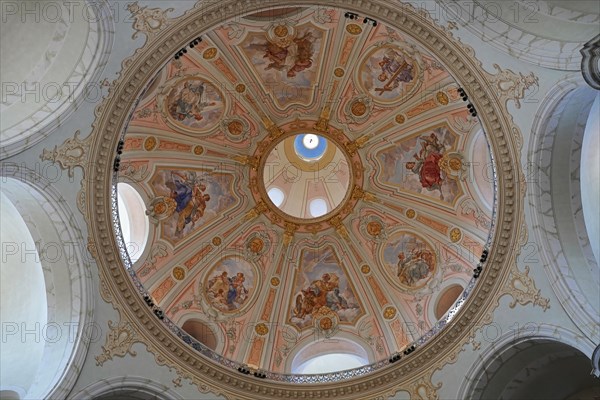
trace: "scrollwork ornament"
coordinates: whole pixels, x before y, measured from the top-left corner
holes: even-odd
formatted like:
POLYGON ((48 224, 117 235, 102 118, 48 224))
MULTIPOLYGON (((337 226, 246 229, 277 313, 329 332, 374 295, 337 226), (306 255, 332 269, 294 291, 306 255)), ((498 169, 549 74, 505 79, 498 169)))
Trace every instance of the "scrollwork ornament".
POLYGON ((61 146, 55 146, 53 150, 44 149, 42 155, 39 157, 44 161, 51 161, 59 164, 62 169, 68 170, 68 176, 73 179, 74 175, 74 168, 79 167, 83 170, 85 178, 86 166, 87 163, 91 141, 91 136, 83 140, 79 139, 80 130, 77 130, 72 138, 67 139, 61 146))
POLYGON ((442 383, 432 384, 431 376, 424 376, 416 381, 409 385, 408 390, 409 391, 411 400, 438 400, 439 398, 438 390, 442 387, 442 383))
POLYGON ((497 72, 495 75, 490 75, 489 79, 491 84, 497 91, 502 102, 506 103, 510 100, 514 101, 516 109, 521 109, 521 100, 525 98, 525 92, 532 87, 539 88, 539 78, 532 72, 526 75, 520 72, 518 74, 510 69, 504 69, 497 64, 493 64, 493 66, 497 72))
POLYGON ((510 277, 504 287, 505 294, 511 295, 513 298, 509 305, 510 308, 515 308, 516 304, 525 305, 531 303, 542 308, 544 312, 550 307, 549 302, 549 298, 541 297, 541 290, 536 287, 534 279, 529 275, 530 267, 526 265, 523 272, 521 272, 515 263, 511 271, 510 277))
POLYGON ((170 20, 166 14, 175 10, 172 8, 163 9, 157 8, 148 8, 148 6, 140 7, 136 1, 127 5, 127 10, 131 13, 131 17, 134 21, 132 26, 135 31, 132 36, 132 39, 136 39, 140 33, 144 34, 146 37, 146 42, 150 36, 151 37, 155 35, 167 26, 170 20))
POLYGON ((106 336, 105 343, 102 347, 102 353, 95 357, 96 361, 96 365, 101 366, 108 360, 112 360, 114 356, 123 357, 128 354, 134 357, 138 354, 132 349, 132 345, 137 341, 137 335, 131 324, 127 321, 123 322, 122 321, 116 324, 109 320, 108 322, 109 330, 106 336))
POLYGON ((76 201, 78 210, 79 210, 84 217, 88 215, 86 211, 86 184, 85 179, 83 179, 81 185, 81 189, 78 191, 76 201))

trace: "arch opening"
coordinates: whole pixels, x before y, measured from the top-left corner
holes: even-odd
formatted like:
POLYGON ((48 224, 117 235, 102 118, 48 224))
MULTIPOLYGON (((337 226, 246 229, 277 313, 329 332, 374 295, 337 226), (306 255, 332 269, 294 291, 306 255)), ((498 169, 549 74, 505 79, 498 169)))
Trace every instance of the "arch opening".
POLYGON ((481 367, 474 380, 467 397, 475 400, 486 399, 567 399, 593 398, 600 395, 600 385, 597 379, 590 375, 590 361, 582 352, 564 343, 545 339, 533 338, 521 342, 508 344, 492 355, 481 367))
POLYGON ((146 207, 144 201, 138 192, 131 185, 121 182, 117 186, 117 195, 119 214, 119 219, 124 242, 132 263, 134 263, 140 258, 143 253, 148 240, 149 230, 149 220, 145 212, 146 207))
MULTIPOLYGON (((39 253, 35 242, 23 217, 13 203, 4 193, 0 191, 0 218, 2 222, 0 230, 0 240, 3 248, 0 263, 0 316, 3 332, 2 352, 0 354, 0 381, 3 387, 8 386, 16 387, 26 392, 34 382, 37 370, 41 365, 44 349, 44 340, 41 340, 42 333, 48 325, 48 306, 46 296, 46 285, 39 253)), ((18 392, 2 390, 2 398, 19 398, 18 392)))
POLYGON ((294 357, 291 364, 291 373, 300 374, 317 374, 333 372, 360 367, 369 363, 369 357, 366 351, 360 344, 348 339, 335 338, 335 340, 327 340, 311 343, 301 348, 294 357))

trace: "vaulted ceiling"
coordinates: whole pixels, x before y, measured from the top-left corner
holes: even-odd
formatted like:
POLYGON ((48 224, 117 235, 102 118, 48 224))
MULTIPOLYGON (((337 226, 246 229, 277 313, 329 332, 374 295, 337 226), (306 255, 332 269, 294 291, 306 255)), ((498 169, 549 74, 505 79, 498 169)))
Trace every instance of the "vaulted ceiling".
MULTIPOLYGON (((345 17, 343 10, 327 7, 296 7, 256 13, 229 21, 202 35, 200 40, 160 68, 139 99, 126 130, 118 181, 131 185, 142 197, 150 223, 142 258, 131 266, 132 276, 175 324, 192 334, 191 320, 209 328, 212 349, 225 357, 254 367, 277 372, 290 372, 292 358, 314 338, 336 335, 365 349, 369 362, 385 359, 432 330, 472 280, 472 271, 491 234, 494 202, 494 170, 486 137, 477 117, 468 110, 456 82, 441 61, 424 49, 415 39, 383 23, 372 24, 345 17), (313 133, 324 147, 323 154, 310 158, 304 136, 313 133), (279 190, 278 200, 268 194, 272 188, 279 190), (320 212, 311 208, 315 199, 320 202, 320 212)), ((130 256, 142 249, 130 247, 130 256)))

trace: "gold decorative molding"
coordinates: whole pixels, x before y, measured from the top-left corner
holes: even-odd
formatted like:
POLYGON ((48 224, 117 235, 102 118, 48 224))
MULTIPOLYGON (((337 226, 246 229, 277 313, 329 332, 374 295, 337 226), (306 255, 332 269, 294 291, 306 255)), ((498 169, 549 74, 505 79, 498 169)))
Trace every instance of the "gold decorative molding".
POLYGON ((526 265, 523 272, 521 272, 515 262, 512 269, 509 277, 504 287, 504 293, 510 295, 514 298, 509 305, 510 308, 515 308, 516 304, 526 305, 531 303, 535 306, 540 306, 544 312, 550 307, 549 302, 549 298, 541 297, 541 290, 536 287, 534 279, 529 276, 530 267, 526 265))
POLYGON ((72 138, 67 139, 61 146, 55 146, 53 150, 43 149, 43 153, 39 157, 44 161, 51 161, 59 164, 62 169, 68 170, 69 177, 74 178, 74 168, 79 167, 82 169, 85 177, 86 167, 89 153, 89 149, 92 141, 91 136, 83 140, 79 139, 80 130, 77 130, 72 138))
POLYGON ((365 134, 358 138, 354 141, 347 143, 345 146, 346 151, 352 156, 354 156, 358 150, 364 146, 373 136, 373 134, 365 134))
POLYGON ((236 156, 231 156, 232 159, 240 164, 245 166, 249 166, 254 169, 258 169, 259 163, 260 163, 260 159, 259 158, 255 156, 241 155, 234 155, 236 156))
POLYGON ((355 186, 352 193, 352 198, 357 199, 363 200, 367 202, 379 202, 379 201, 375 195, 367 191, 363 190, 360 186, 356 185, 355 186))
POLYGON ((246 222, 256 218, 260 215, 268 210, 268 207, 265 202, 260 202, 256 204, 256 206, 251 209, 245 214, 243 218, 243 222, 246 222))
POLYGON ((115 324, 109 319, 108 324, 109 330, 106 336, 105 343, 102 347, 102 353, 95 357, 96 361, 96 365, 101 366, 108 360, 112 360, 114 356, 124 357, 128 354, 134 357, 138 354, 130 348, 137 340, 137 335, 132 325, 126 321, 121 321, 117 324, 115 324))
POLYGON ((164 10, 159 8, 148 8, 148 6, 140 7, 137 1, 127 4, 127 9, 130 13, 130 17, 134 19, 132 26, 135 31, 132 36, 132 39, 136 39, 140 33, 144 34, 146 37, 146 42, 167 26, 171 20, 165 15, 168 13, 174 11, 174 8, 168 8, 164 10))
POLYGON ((285 230, 283 240, 283 245, 288 246, 291 242, 295 233, 298 228, 298 226, 299 225, 287 222, 285 224, 285 230))
POLYGON ((343 225, 342 220, 339 216, 335 216, 327 221, 332 227, 334 227, 336 232, 343 238, 348 241, 350 240, 349 233, 346 227, 343 225))
POLYGON ((410 394, 410 400, 439 400, 438 390, 443 386, 441 382, 434 385, 431 380, 432 376, 430 375, 428 376, 424 376, 412 383, 408 387, 408 391, 410 394))
POLYGON ((518 74, 509 69, 503 69, 497 64, 492 64, 498 73, 490 76, 490 82, 499 94, 502 101, 507 102, 510 100, 514 101, 516 109, 521 109, 521 100, 525 98, 525 91, 533 87, 539 87, 538 77, 532 72, 526 75, 520 72, 518 74))

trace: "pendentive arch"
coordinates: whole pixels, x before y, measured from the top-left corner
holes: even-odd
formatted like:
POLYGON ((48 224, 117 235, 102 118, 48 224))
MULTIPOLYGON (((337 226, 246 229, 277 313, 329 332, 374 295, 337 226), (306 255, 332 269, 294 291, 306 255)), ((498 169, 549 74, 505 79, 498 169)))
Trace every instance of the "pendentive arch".
POLYGON ((600 313, 600 305, 597 300, 600 295, 600 270, 594 255, 586 225, 590 226, 591 220, 586 221, 582 204, 582 185, 580 181, 581 168, 587 165, 581 157, 585 131, 592 105, 598 93, 586 85, 581 78, 562 81, 551 89, 541 105, 534 121, 530 143, 530 156, 528 163, 533 172, 528 177, 528 199, 532 213, 532 234, 539 246, 535 254, 541 262, 557 297, 569 316, 589 339, 598 340, 596 328, 600 313))
POLYGON ((86 0, 78 0, 67 2, 49 2, 29 3, 22 1, 14 2, 3 11, 3 26, 2 48, 10 49, 17 42, 25 51, 18 50, 3 52, 1 65, 3 72, 3 107, 0 126, 0 158, 10 157, 32 147, 54 132, 66 118, 84 103, 96 103, 101 101, 106 85, 103 81, 102 75, 112 49, 114 38, 114 10, 107 0, 92 1, 86 0), (27 18, 24 12, 24 7, 31 12, 27 18))
POLYGON ((69 400, 114 400, 123 399, 146 400, 184 400, 178 394, 166 386, 146 378, 130 376, 118 377, 103 379, 88 386, 83 389, 69 398, 69 400))
POLYGON ((537 399, 556 398, 577 399, 582 394, 599 389, 597 379, 590 375, 590 361, 588 356, 593 348, 593 344, 579 340, 578 333, 550 325, 546 326, 532 325, 531 331, 524 326, 522 330, 508 332, 496 339, 486 348, 467 371, 457 397, 478 400, 505 398, 526 398, 537 399))
POLYGON ((35 244, 34 248, 20 251, 36 252, 43 270, 46 304, 46 323, 40 325, 38 335, 42 344, 40 366, 27 384, 26 398, 64 398, 71 391, 85 360, 90 339, 94 336, 93 329, 95 298, 89 264, 91 260, 83 247, 85 242, 71 210, 56 188, 46 179, 38 175, 33 171, 13 165, 0 169, 1 193, 14 207, 24 222, 35 244))

